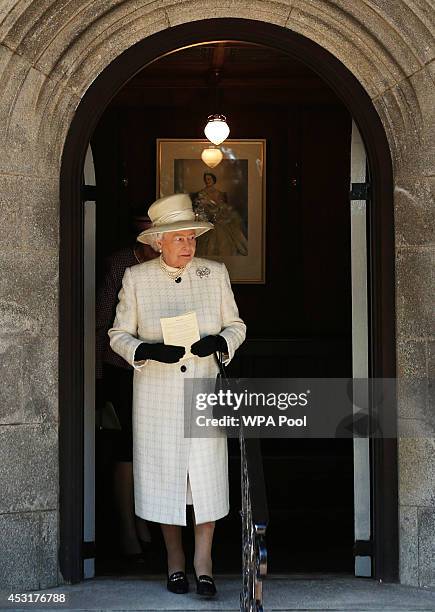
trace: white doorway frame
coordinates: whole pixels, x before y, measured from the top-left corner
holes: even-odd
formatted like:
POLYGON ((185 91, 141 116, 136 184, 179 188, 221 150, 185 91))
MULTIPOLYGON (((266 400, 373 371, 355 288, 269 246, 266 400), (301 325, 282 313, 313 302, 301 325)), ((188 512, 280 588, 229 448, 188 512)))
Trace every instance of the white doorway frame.
MULTIPOLYGON (((96 234, 96 200, 83 200, 84 212, 84 240, 83 245, 84 279, 83 313, 84 317, 84 475, 83 534, 84 543, 89 543, 93 550, 95 541, 95 401, 95 288, 96 278, 95 274, 96 234)), ((83 181, 85 186, 96 186, 94 162, 90 145, 88 145, 83 172, 83 181)), ((90 557, 84 559, 83 568, 84 578, 87 579, 95 577, 95 558, 90 557)))
MULTIPOLYGON (((369 373, 368 358, 368 343, 369 333, 368 329, 367 234, 367 219, 366 200, 354 200, 351 195, 350 205, 351 233, 352 350, 352 378, 368 380, 369 373)), ((371 478, 369 437, 354 437, 353 442, 354 468, 354 542, 371 542, 371 478)), ((367 184, 367 159, 365 147, 356 123, 352 120, 351 157, 351 187, 356 184, 362 185, 367 184)), ((359 382, 354 387, 354 403, 353 410, 355 415, 368 417, 368 384, 359 382)), ((372 555, 356 554, 355 559, 355 576, 372 577, 372 555)))

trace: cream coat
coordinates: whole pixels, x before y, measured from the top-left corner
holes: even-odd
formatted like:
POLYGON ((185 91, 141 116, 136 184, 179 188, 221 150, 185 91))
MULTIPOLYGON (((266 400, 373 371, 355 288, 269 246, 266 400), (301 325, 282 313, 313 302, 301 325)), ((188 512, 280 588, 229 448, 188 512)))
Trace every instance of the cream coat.
POLYGON ((226 339, 229 353, 225 363, 230 362, 236 350, 245 339, 246 327, 239 316, 225 265, 208 259, 193 258, 178 284, 161 269, 158 258, 126 269, 113 326, 109 331, 111 348, 134 367, 133 398, 133 458, 135 505, 136 515, 148 520, 168 524, 186 525, 186 485, 189 478, 196 521, 200 523, 216 520, 229 513, 227 440, 224 434, 211 438, 184 438, 184 378, 215 378, 218 369, 213 356, 203 358, 195 357, 171 365, 149 360, 134 363, 135 350, 142 340, 151 343, 164 342, 159 318, 180 315, 192 310, 196 312, 201 337, 220 333, 226 339), (183 364, 187 367, 185 373, 180 369, 183 364))

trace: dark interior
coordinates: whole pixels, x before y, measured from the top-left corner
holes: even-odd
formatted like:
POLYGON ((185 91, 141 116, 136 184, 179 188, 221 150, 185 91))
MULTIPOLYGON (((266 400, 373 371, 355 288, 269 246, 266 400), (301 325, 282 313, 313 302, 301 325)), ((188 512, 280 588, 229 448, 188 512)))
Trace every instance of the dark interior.
MULTIPOLYGON (((156 138, 202 138, 206 117, 216 110, 216 77, 218 86, 218 106, 227 117, 233 139, 266 138, 266 284, 234 284, 233 289, 249 338, 231 366, 230 374, 257 377, 347 377, 352 375, 351 347, 350 209, 349 204, 351 115, 327 84, 315 72, 277 50, 248 44, 226 42, 193 47, 165 56, 142 70, 117 94, 103 114, 91 141, 97 179, 97 275, 101 275, 104 257, 129 242, 129 210, 142 203, 145 208, 156 199, 156 138)), ((268 573, 353 571, 353 439, 269 440, 261 441, 270 519, 267 533, 268 573)), ((128 572, 116 555, 114 519, 110 493, 111 433, 97 433, 97 574, 128 572)), ((214 572, 240 572, 240 460, 236 442, 230 439, 231 515, 217 522, 214 549, 214 572)), ((154 557, 146 572, 165 572, 164 548, 158 525, 150 525, 155 544, 154 557)), ((191 544, 192 534, 186 531, 186 548, 191 544)))

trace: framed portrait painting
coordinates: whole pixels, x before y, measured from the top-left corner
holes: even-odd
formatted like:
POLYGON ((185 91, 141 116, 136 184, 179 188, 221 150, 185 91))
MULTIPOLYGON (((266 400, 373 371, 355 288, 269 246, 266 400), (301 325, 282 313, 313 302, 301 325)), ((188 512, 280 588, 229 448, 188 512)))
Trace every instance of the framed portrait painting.
POLYGON ((210 142, 206 140, 168 139, 157 139, 157 178, 156 197, 160 198, 175 193, 186 193, 190 195, 197 218, 210 221, 215 228, 197 238, 196 256, 225 262, 233 283, 265 283, 265 139, 226 140, 218 147, 211 147, 220 150, 223 159, 216 165, 206 165, 201 156, 204 150, 211 148, 210 142))

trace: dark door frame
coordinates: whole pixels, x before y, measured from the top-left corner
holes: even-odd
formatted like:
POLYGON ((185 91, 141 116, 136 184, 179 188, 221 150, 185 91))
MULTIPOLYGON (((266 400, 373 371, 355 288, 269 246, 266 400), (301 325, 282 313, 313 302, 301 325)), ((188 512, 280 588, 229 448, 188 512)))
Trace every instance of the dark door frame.
MULTIPOLYGON (((370 98, 354 75, 336 58, 316 43, 286 28, 258 21, 225 18, 192 22, 168 29, 150 36, 131 47, 111 63, 97 78, 85 93, 72 121, 66 140, 62 158, 60 181, 60 300, 59 345, 60 545, 60 567, 65 581, 75 583, 83 578, 83 351, 83 216, 81 192, 81 177, 87 146, 97 122, 110 101, 126 82, 149 63, 163 55, 184 47, 207 42, 229 40, 255 43, 278 49, 303 62, 322 77, 342 100, 358 125, 366 147, 372 184, 371 203, 368 212, 370 376, 378 378, 394 378, 396 374, 395 351, 395 297, 393 190, 393 178, 390 151, 383 126, 370 98)), ((374 577, 395 583, 398 579, 398 523, 397 442, 395 438, 384 439, 376 438, 371 441, 373 468, 373 535, 374 577)))

